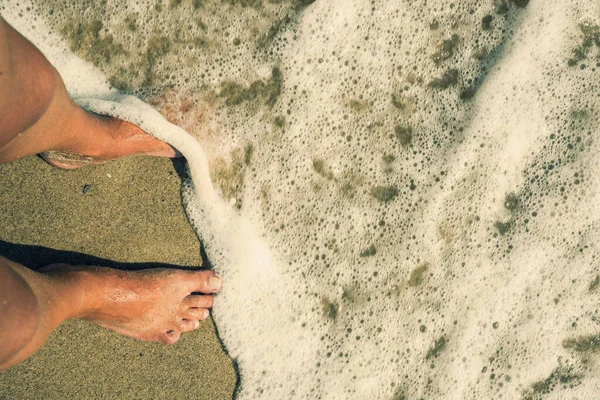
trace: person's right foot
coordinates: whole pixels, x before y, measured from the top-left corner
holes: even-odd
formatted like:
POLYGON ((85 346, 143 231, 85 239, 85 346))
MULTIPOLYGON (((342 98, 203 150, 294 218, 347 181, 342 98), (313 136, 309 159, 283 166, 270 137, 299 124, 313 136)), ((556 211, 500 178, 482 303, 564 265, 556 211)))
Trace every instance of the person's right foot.
POLYGON ((47 274, 70 283, 76 282, 76 287, 81 304, 79 311, 75 313, 74 318, 85 319, 121 334, 145 341, 153 341, 171 344, 178 341, 181 333, 190 331, 199 327, 199 321, 207 318, 213 303, 213 295, 221 288, 221 280, 211 271, 187 271, 167 269, 152 269, 137 271, 123 271, 106 268, 90 267, 74 267, 60 264, 47 267, 43 271, 47 274))
POLYGON ((51 150, 39 154, 45 161, 54 166, 65 169, 75 169, 87 165, 103 163, 111 159, 132 155, 144 155, 175 158, 180 154, 167 144, 153 137, 134 124, 114 118, 87 112, 81 109, 77 109, 70 125, 70 130, 77 132, 74 139, 62 145, 60 149, 51 150))

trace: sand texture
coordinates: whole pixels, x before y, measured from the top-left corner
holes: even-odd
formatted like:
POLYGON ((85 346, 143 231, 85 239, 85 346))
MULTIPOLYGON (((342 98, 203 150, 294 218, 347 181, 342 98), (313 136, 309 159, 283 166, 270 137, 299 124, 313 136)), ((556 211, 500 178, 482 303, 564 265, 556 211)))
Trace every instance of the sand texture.
MULTIPOLYGON (((196 267, 202 264, 200 245, 184 214, 180 194, 183 161, 135 157, 72 171, 66 171, 51 167, 35 156, 0 166, 0 254, 34 269, 56 262, 117 267, 128 269, 167 265, 187 267, 196 267)), ((87 322, 69 321, 55 331, 41 350, 27 361, 0 374, 0 399, 84 399, 111 398, 230 399, 237 382, 232 362, 223 351, 211 320, 206 320, 197 331, 183 335, 179 343, 172 346, 140 342, 116 334, 87 322)))

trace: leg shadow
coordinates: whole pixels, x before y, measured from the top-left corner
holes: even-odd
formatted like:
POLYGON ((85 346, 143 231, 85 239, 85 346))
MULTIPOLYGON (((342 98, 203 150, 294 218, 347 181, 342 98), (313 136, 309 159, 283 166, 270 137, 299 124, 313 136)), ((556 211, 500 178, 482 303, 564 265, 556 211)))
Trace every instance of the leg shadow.
POLYGON ((89 255, 77 252, 60 250, 40 246, 19 244, 12 243, 0 240, 0 255, 12 261, 23 265, 31 269, 36 270, 53 263, 64 263, 74 265, 80 265, 99 266, 113 268, 123 270, 138 270, 152 268, 166 268, 190 270, 197 269, 197 266, 186 266, 153 262, 133 263, 121 262, 89 255))

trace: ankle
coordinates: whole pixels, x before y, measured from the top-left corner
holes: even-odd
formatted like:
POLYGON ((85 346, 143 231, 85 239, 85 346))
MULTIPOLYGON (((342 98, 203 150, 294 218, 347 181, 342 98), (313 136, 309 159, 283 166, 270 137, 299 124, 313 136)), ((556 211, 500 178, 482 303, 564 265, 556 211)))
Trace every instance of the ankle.
POLYGON ((113 123, 107 119, 88 112, 73 103, 73 107, 63 126, 63 136, 61 140, 55 143, 54 147, 48 150, 65 154, 70 154, 91 157, 101 157, 105 149, 110 147, 113 136, 112 132, 114 129, 113 123))
POLYGON ((130 293, 122 283, 127 280, 127 272, 108 268, 98 267, 72 267, 59 278, 65 286, 63 290, 69 290, 72 292, 68 298, 70 310, 69 318, 75 319, 94 320, 110 314, 116 303, 125 301, 130 297, 130 293))
POLYGON ((75 267, 64 264, 57 264, 44 268, 42 274, 46 284, 46 289, 54 300, 55 304, 55 309, 59 310, 59 315, 58 319, 64 320, 74 318, 76 319, 83 318, 94 310, 93 296, 90 296, 90 289, 94 289, 94 284, 90 276, 90 272, 81 267, 75 267))

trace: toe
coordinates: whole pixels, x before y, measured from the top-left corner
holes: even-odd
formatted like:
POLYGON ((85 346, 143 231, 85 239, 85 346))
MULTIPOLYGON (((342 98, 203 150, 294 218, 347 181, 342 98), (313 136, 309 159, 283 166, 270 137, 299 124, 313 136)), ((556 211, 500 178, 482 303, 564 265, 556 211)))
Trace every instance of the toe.
POLYGON ((191 288, 192 292, 210 293, 214 293, 218 292, 221 288, 221 279, 212 271, 205 271, 194 271, 189 273, 194 277, 190 281, 192 287, 191 288))
POLYGON ((182 316, 186 319, 198 320, 202 320, 206 319, 209 315, 209 313, 208 309, 192 307, 193 308, 189 308, 182 313, 182 316))
POLYGON ((200 324, 198 320, 190 319, 183 319, 179 324, 179 330, 182 332, 188 332, 194 330, 198 328, 200 324))
POLYGON ((159 337, 159 341, 165 344, 173 344, 177 342, 179 340, 180 336, 180 332, 179 332, 171 330, 167 332, 166 332, 159 337))
POLYGON ((210 295, 202 295, 192 294, 187 296, 184 300, 183 305, 186 308, 210 308, 213 306, 213 302, 214 298, 210 295))

